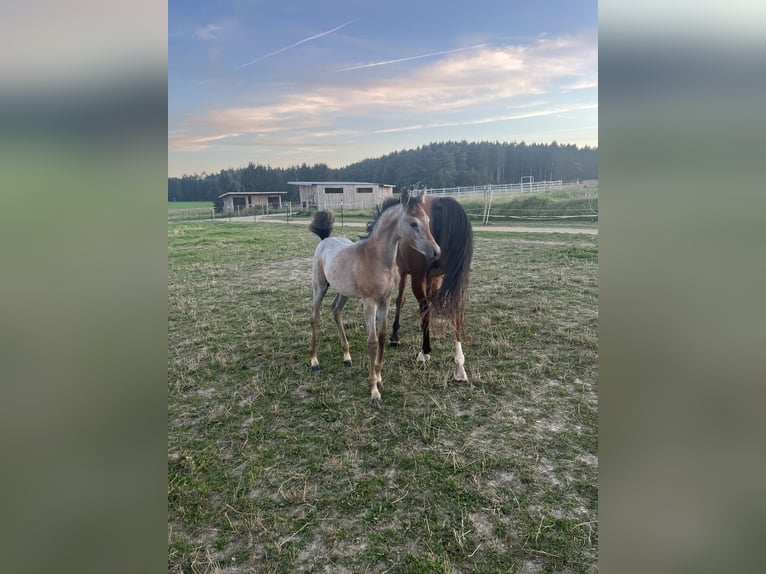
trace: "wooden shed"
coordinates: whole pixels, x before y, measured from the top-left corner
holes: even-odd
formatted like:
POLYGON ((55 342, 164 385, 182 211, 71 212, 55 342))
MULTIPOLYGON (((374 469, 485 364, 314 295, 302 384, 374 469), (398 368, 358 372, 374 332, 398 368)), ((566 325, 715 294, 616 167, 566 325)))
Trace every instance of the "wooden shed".
POLYGON ((280 208, 282 205, 282 197, 288 193, 286 192, 228 192, 218 196, 223 198, 223 213, 232 213, 241 212, 261 206, 266 206, 269 208, 280 208))
POLYGON ((347 209, 370 209, 380 204, 386 199, 393 197, 394 185, 365 182, 326 182, 288 182, 288 184, 299 186, 300 206, 305 209, 330 209, 337 210, 343 207, 347 209))

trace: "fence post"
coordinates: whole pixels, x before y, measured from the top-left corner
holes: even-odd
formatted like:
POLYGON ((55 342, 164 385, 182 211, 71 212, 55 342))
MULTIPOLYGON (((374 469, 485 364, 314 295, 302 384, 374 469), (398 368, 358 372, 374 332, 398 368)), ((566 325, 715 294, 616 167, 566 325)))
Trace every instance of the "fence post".
POLYGON ((485 197, 488 197, 486 204, 486 212, 484 224, 486 226, 488 226, 489 222, 493 193, 491 185, 486 193, 485 197))

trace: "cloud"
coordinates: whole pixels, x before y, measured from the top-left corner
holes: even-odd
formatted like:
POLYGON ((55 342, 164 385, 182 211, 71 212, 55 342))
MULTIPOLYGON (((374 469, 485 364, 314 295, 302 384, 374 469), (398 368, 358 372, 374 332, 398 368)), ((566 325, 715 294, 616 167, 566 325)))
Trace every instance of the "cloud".
POLYGON ((234 27, 236 21, 228 19, 216 23, 212 23, 197 29, 194 31, 194 35, 201 40, 218 40, 220 33, 228 30, 234 27))
MULTIPOLYGON (((282 93, 270 96, 272 100, 258 105, 210 109, 197 117, 193 130, 207 133, 270 134, 274 137, 301 140, 319 138, 318 134, 347 129, 354 131, 365 125, 364 133, 382 133, 506 121, 551 115, 585 109, 597 109, 598 103, 552 104, 546 103, 562 92, 597 88, 597 45, 591 36, 568 36, 555 38, 545 37, 525 45, 473 47, 469 50, 447 50, 437 58, 402 74, 388 75, 384 64, 377 68, 383 72, 351 84, 320 84, 308 91, 282 93), (477 119, 459 119, 456 114, 476 116, 482 113, 486 115, 477 119), (529 106, 528 111, 508 113, 508 109, 529 106), (385 127, 385 123, 399 122, 401 126, 385 127), (528 103, 529 96, 538 96, 536 102, 528 103)), ((208 145, 204 140, 193 145, 208 145)))
MULTIPOLYGON (((334 107, 350 112, 368 110, 402 111, 430 113, 464 109, 523 96, 597 87, 597 46, 579 37, 552 39, 545 38, 527 46, 483 47, 460 53, 454 53, 404 74, 349 86, 337 87, 330 86, 313 90, 312 97, 322 97, 326 102, 328 112, 334 107)), ((284 98, 283 104, 295 105, 297 95, 284 98)))
POLYGON ((240 66, 242 68, 249 66, 252 64, 266 59, 310 41, 314 40, 333 33, 349 25, 355 21, 351 20, 332 29, 303 39, 299 41, 254 59, 240 66))
POLYGON ((190 152, 201 151, 208 148, 208 142, 216 141, 239 136, 239 133, 229 133, 206 136, 192 137, 181 135, 177 133, 171 133, 168 138, 169 142, 169 149, 172 151, 181 151, 190 152))

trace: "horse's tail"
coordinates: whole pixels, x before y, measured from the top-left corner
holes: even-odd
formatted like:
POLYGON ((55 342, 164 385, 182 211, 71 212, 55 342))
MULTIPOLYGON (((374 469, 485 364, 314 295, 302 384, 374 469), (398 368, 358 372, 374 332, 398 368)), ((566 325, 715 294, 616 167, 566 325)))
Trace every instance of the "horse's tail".
POLYGON ((319 236, 322 240, 330 236, 332 231, 335 219, 333 211, 316 211, 309 227, 312 232, 319 236))
POLYGON ((462 333, 464 326, 464 310, 473 252, 473 233, 470 221, 462 205, 451 197, 441 197, 433 200, 431 208, 431 227, 434 238, 441 248, 442 257, 437 264, 443 273, 441 285, 433 294, 432 301, 437 312, 454 322, 457 329, 462 333))

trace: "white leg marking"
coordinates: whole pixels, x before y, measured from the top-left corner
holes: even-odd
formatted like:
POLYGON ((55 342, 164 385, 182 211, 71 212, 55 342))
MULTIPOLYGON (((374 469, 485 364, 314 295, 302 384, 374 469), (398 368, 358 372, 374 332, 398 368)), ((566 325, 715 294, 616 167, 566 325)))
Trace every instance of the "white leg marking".
POLYGON ((424 364, 430 361, 430 354, 425 354, 421 351, 420 351, 416 359, 418 363, 424 363, 424 364))
POLYGON ((464 368, 464 364, 465 360, 464 355, 462 351, 462 347, 461 342, 456 342, 455 353, 455 368, 454 379, 457 381, 467 381, 468 379, 467 375, 464 368))

